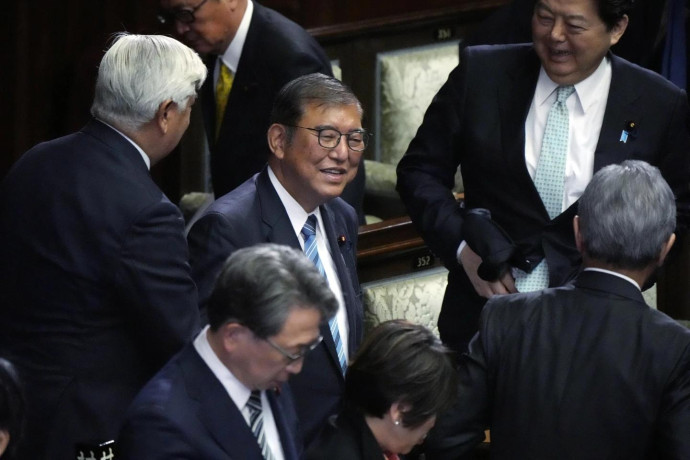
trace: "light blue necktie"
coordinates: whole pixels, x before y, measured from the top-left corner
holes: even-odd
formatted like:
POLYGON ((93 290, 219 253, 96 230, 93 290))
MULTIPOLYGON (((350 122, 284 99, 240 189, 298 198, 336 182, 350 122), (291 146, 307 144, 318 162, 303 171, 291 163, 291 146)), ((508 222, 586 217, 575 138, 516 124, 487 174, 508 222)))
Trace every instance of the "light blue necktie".
MULTIPOLYGON (((304 241, 304 252, 315 265, 321 274, 326 277, 324 268, 319 256, 317 246, 315 234, 316 222, 316 215, 310 214, 301 231, 304 241)), ((329 326, 335 345, 338 358, 343 374, 345 374, 347 367, 347 363, 339 330, 336 317, 329 319, 329 326)))
MULTIPOLYGON (((563 204, 565 169, 569 136, 569 115, 566 103, 567 98, 575 91, 574 86, 558 86, 556 99, 548 114, 540 154, 537 165, 534 183, 550 218, 553 219, 561 214, 563 204)), ((519 270, 514 270, 516 288, 521 292, 529 292, 547 288, 549 284, 549 275, 547 262, 544 258, 541 263, 529 274, 519 270)))
POLYGON ((262 455, 265 460, 275 460, 266 438, 263 423, 263 416, 261 398, 261 394, 259 390, 254 390, 246 404, 250 414, 250 427, 261 449, 262 455))

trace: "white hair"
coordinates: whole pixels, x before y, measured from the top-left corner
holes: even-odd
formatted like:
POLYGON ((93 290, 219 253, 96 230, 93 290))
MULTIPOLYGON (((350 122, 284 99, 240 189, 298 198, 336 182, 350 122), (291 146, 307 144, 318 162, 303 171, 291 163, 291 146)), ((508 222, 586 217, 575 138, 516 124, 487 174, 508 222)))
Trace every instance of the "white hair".
POLYGON ((206 78, 207 69, 197 54, 191 49, 173 38, 160 35, 136 35, 125 33, 115 34, 113 43, 102 59, 99 68, 91 114, 105 122, 121 128, 136 130, 153 119, 161 103, 167 100, 171 100, 181 107, 185 107, 189 98, 194 96, 206 78))

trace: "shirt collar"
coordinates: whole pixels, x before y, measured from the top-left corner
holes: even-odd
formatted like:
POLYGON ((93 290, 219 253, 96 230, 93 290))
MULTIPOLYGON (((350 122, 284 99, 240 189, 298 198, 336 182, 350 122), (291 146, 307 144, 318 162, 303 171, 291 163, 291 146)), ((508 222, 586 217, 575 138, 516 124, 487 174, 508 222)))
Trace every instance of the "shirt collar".
POLYGON ((248 0, 247 7, 245 11, 239 27, 233 39, 221 58, 227 67, 234 73, 236 73, 247 35, 253 12, 253 2, 248 0))
POLYGON ((587 267, 582 271, 592 271, 604 273, 619 277, 633 284, 637 289, 641 291, 641 288, 639 284, 631 278, 620 273, 600 268, 591 267, 587 267))
POLYGON ((283 186, 275 175, 270 166, 267 167, 269 178, 281 201, 287 213, 296 235, 300 235, 303 227, 309 215, 313 213, 316 217, 320 228, 322 225, 319 206, 312 213, 307 213, 302 207, 283 186))
POLYGON ((140 146, 133 141, 133 140, 113 126, 100 119, 97 120, 99 121, 107 126, 119 134, 123 137, 137 149, 146 165, 147 169, 150 170, 150 159, 140 146))
POLYGON ((242 410, 251 396, 251 390, 238 380, 230 370, 221 362, 208 341, 208 333, 211 328, 207 325, 199 334, 194 341, 193 345, 200 356, 215 376, 220 382, 237 407, 242 410))
MULTIPOLYGON (((584 113, 595 103, 602 97, 607 97, 611 79, 611 64, 607 55, 602 61, 596 70, 588 77, 582 81, 574 85, 575 89, 575 93, 579 107, 584 113)), ((538 106, 547 103, 552 104, 556 97, 553 94, 559 85, 549 78, 543 67, 540 70, 534 97, 538 106)))

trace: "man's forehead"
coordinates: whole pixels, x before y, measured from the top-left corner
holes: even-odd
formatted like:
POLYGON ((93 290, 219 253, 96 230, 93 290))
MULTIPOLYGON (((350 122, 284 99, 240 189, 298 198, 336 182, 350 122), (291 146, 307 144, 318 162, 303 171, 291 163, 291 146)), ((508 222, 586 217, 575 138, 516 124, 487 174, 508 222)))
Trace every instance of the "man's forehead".
POLYGON ((329 103, 323 102, 319 103, 315 102, 310 102, 305 105, 302 119, 308 118, 317 119, 326 118, 330 113, 339 112, 356 111, 360 122, 362 117, 362 112, 361 107, 357 104, 349 104, 329 103))

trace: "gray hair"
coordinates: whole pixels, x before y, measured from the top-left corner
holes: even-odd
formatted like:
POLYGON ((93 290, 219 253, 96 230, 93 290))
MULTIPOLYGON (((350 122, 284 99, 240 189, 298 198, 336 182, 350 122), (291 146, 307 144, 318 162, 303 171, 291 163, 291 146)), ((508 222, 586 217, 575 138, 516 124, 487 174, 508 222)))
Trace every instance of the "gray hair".
POLYGON ((286 125, 287 139, 290 143, 294 133, 293 126, 298 125, 305 113, 307 104, 329 107, 355 105, 362 116, 363 114, 361 103, 349 87, 336 79, 320 73, 313 73, 298 77, 284 85, 279 92, 274 101, 270 118, 270 124, 277 123, 286 125))
POLYGON ((657 260, 664 245, 674 231, 676 223, 676 208, 673 193, 657 168, 639 160, 628 160, 618 165, 611 165, 602 169, 595 174, 579 201, 578 207, 579 225, 584 245, 584 251, 588 256, 617 268, 630 269, 642 269, 657 260))
POLYGON ((270 243, 266 243, 237 250, 228 258, 218 278, 208 304, 208 316, 211 330, 215 331, 224 324, 231 322, 237 322, 249 328, 260 338, 268 338, 280 332, 292 308, 311 308, 319 311, 324 322, 334 316, 338 308, 338 303, 325 278, 302 251, 285 246, 270 243))
POLYGON ((207 70, 200 58, 194 51, 173 38, 160 35, 135 35, 124 33, 115 34, 114 42, 105 54, 100 63, 91 112, 93 116, 117 127, 136 130, 153 119, 160 105, 167 100, 171 100, 181 107, 186 107, 187 100, 194 96, 206 78, 207 70))

